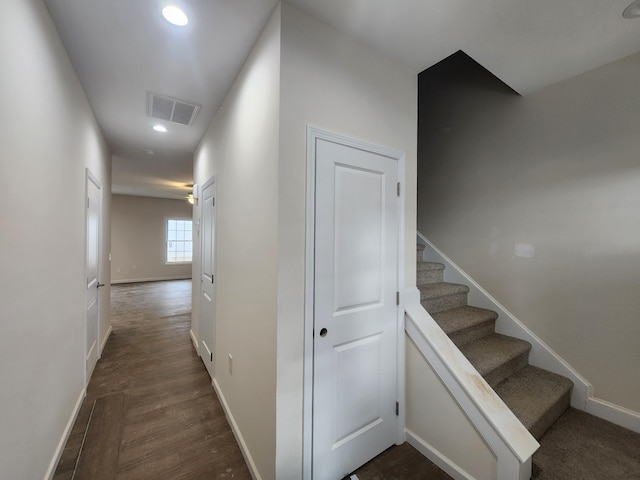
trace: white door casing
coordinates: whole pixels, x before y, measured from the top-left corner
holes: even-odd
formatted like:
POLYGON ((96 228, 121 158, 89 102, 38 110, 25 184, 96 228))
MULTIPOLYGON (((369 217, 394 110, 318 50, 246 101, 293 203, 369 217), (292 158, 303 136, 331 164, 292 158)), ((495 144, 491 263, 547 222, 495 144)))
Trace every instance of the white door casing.
POLYGON ((314 480, 342 478, 396 442, 398 387, 398 280, 400 203, 398 197, 399 156, 388 156, 385 149, 314 130, 312 135, 315 170, 315 229, 313 233, 314 251, 313 330, 312 476, 314 480))
POLYGON ((100 282, 100 258, 102 222, 101 213, 101 185, 87 168, 86 173, 85 225, 86 229, 86 259, 85 263, 86 297, 85 340, 85 385, 88 383, 99 356, 100 295, 99 288, 104 285, 100 282))
POLYGON ((214 362, 215 358, 214 349, 215 327, 215 221, 216 209, 215 204, 216 186, 215 177, 204 184, 199 201, 202 207, 201 214, 201 281, 199 330, 200 342, 200 355, 212 379, 214 375, 214 362))

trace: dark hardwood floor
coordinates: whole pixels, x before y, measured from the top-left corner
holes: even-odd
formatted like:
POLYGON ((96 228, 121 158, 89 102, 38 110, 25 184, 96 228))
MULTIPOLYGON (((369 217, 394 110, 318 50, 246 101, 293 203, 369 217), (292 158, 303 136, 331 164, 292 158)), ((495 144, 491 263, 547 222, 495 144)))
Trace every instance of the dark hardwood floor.
POLYGON ((112 286, 112 314, 113 331, 93 374, 79 415, 57 469, 54 480, 153 479, 251 479, 250 475, 204 366, 195 353, 189 335, 191 307, 191 280, 117 285, 112 286), (122 422, 121 431, 110 435, 104 432, 116 422, 122 422), (119 442, 112 459, 105 462, 103 457, 114 449, 109 443, 119 442), (113 402, 115 395, 125 399, 123 411, 122 402, 113 402), (83 453, 77 461, 80 448, 86 436, 83 453))
MULTIPOLYGON (((116 285, 112 286, 112 333, 92 376, 83 404, 54 476, 54 480, 125 480, 224 479, 247 480, 251 477, 204 366, 194 351, 189 334, 191 313, 191 280, 116 285)), ((451 478, 407 444, 391 448, 356 471, 359 480, 423 479, 442 480, 451 478)))

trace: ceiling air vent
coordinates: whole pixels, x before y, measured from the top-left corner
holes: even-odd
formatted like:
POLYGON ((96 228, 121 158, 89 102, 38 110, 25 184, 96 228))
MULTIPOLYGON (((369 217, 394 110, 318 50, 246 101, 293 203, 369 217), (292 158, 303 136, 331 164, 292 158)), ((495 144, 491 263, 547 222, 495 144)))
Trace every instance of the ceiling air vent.
POLYGON ((147 92, 147 113, 150 117, 189 126, 191 126, 195 120, 200 109, 200 105, 190 103, 180 100, 147 92))

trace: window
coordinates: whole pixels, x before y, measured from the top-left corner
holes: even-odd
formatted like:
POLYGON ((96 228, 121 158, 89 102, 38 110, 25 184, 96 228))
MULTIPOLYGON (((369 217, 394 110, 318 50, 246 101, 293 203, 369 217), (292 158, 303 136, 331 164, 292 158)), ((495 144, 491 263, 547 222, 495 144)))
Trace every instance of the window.
POLYGON ((193 247, 192 238, 192 220, 184 219, 167 219, 166 230, 166 264, 181 263, 188 263, 192 261, 192 251, 193 247))

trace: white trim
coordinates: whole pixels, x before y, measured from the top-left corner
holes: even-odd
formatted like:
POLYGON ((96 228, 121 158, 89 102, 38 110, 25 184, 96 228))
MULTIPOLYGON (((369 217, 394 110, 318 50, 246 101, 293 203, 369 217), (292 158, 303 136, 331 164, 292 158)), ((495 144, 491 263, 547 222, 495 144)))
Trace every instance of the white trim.
POLYGON ((113 329, 112 325, 109 325, 109 326, 105 335, 100 345, 100 356, 103 351, 106 344, 111 334, 113 329))
POLYGON ((640 434, 640 413, 631 410, 593 396, 592 396, 587 399, 585 412, 640 434))
POLYGON ((192 275, 180 275, 182 276, 177 276, 145 278, 127 279, 112 280, 111 285, 121 284, 128 283, 138 283, 147 282, 162 281, 179 280, 192 279, 192 275))
POLYGON ((473 476, 469 475, 466 471, 456 464, 438 450, 412 431, 408 429, 406 429, 407 442, 447 474, 457 480, 476 480, 473 476))
POLYGON ((232 431, 240 448, 242 454, 248 467, 250 474, 254 480, 262 480, 258 470, 248 448, 240 430, 231 412, 228 404, 215 378, 212 381, 213 388, 223 408, 226 417, 230 425, 232 431))
MULTIPOLYGON (((307 125, 307 173, 306 196, 305 291, 303 390, 303 464, 302 479, 311 480, 313 451, 312 447, 313 377, 313 331, 314 309, 314 290, 315 216, 315 145, 318 138, 382 155, 397 161, 398 181, 402 184, 399 207, 398 270, 397 287, 399 292, 404 293, 404 275, 405 265, 404 238, 405 214, 404 203, 406 187, 405 170, 405 156, 404 152, 342 135, 307 125)), ((397 424, 396 443, 404 442, 404 384, 405 380, 404 365, 404 300, 402 294, 398 309, 397 338, 398 346, 402 344, 402 351, 398 348, 398 373, 396 398, 400 405, 400 415, 396 418, 397 424)))
POLYGON ((78 415, 87 391, 83 388, 80 392, 68 421, 51 460, 44 478, 46 480, 51 480, 53 477, 58 464, 78 415))
POLYGON ((523 464, 529 460, 535 451, 539 448, 539 444, 488 384, 421 305, 411 305, 406 308, 406 332, 418 349, 487 444, 496 455, 499 471, 502 465, 512 465, 511 457, 523 464))
POLYGON ((565 361, 544 342, 531 331, 509 311, 468 275, 448 257, 436 247, 421 233, 417 231, 418 243, 425 245, 425 257, 432 261, 444 263, 446 267, 444 272, 446 281, 465 284, 470 287, 468 296, 470 304, 496 311, 499 315, 496 324, 496 332, 524 340, 530 343, 532 347, 529 357, 529 364, 562 375, 570 379, 574 385, 572 390, 571 405, 576 409, 585 410, 587 399, 591 396, 592 388, 591 384, 565 361))
POLYGON ((189 330, 190 337, 197 355, 200 356, 199 354, 199 350, 198 341, 192 329, 189 330))

